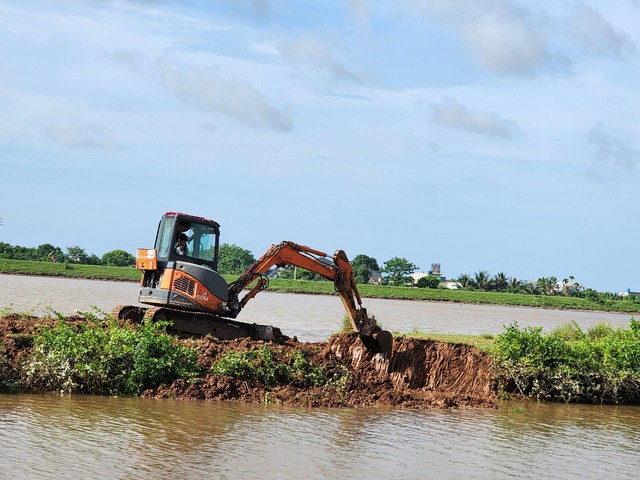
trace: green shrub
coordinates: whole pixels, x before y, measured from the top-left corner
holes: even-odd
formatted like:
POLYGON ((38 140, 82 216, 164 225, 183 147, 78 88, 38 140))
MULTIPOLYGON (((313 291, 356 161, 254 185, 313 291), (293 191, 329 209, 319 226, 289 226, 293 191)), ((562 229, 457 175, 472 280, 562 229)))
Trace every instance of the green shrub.
POLYGON ((614 332, 614 330, 609 323, 601 323, 589 328, 587 332, 587 337, 591 340, 597 340, 612 335, 614 332))
POLYGON ((100 321, 92 320, 75 326, 59 319, 54 327, 42 327, 41 332, 34 337, 33 357, 23 365, 27 388, 41 388, 66 392, 81 391, 88 393, 119 395, 137 395, 146 389, 169 383, 178 378, 190 380, 198 375, 197 359, 198 351, 175 342, 175 338, 166 333, 167 324, 159 322, 143 324, 137 327, 117 325, 113 318, 100 321))
POLYGON ((527 327, 520 329, 515 323, 505 328, 505 332, 495 337, 493 353, 502 378, 522 393, 542 399, 573 401, 606 402, 640 402, 640 323, 631 318, 629 329, 614 329, 601 327, 586 335, 575 323, 557 329, 544 335, 541 328, 527 327))
POLYGON ((438 288, 440 281, 439 277, 432 275, 428 275, 423 277, 422 277, 417 280, 416 285, 419 288, 429 288, 434 289, 438 288))
POLYGON ((302 388, 327 385, 331 383, 339 383, 341 379, 327 373, 319 366, 310 361, 306 352, 302 350, 297 350, 282 360, 277 360, 269 346, 265 346, 260 349, 238 352, 229 352, 221 359, 212 366, 213 373, 220 375, 225 375, 248 381, 257 381, 268 387, 274 387, 280 385, 291 385, 302 388))

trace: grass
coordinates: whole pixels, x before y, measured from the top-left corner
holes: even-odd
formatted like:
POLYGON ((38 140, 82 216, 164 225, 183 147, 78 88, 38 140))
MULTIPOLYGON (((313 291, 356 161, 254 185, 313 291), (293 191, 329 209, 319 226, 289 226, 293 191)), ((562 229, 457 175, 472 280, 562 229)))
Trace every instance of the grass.
MULTIPOLYGON (((365 298, 400 299, 426 301, 439 301, 459 303, 531 307, 594 311, 605 311, 627 313, 640 313, 640 303, 632 297, 619 300, 598 301, 584 298, 472 291, 374 285, 358 285, 361 296, 365 298)), ((0 259, 0 273, 7 273, 46 276, 55 276, 139 282, 142 274, 134 268, 27 261, 0 259)), ((268 291, 277 292, 335 295, 333 283, 328 281, 316 281, 285 279, 270 279, 268 291)), ((237 276, 223 275, 227 283, 237 280, 237 276)))
MULTIPOLYGON (((494 339, 493 335, 473 335, 451 334, 435 334, 420 332, 415 330, 404 335, 414 338, 437 341, 454 344, 462 344, 474 346, 483 352, 488 353, 493 349, 494 339)), ((400 335, 402 334, 394 332, 394 336, 400 335)))
POLYGON ((99 279, 106 280, 119 280, 140 282, 141 272, 131 267, 119 267, 62 263, 44 262, 21 260, 14 260, 0 259, 0 273, 45 276, 53 276, 77 278, 99 279))

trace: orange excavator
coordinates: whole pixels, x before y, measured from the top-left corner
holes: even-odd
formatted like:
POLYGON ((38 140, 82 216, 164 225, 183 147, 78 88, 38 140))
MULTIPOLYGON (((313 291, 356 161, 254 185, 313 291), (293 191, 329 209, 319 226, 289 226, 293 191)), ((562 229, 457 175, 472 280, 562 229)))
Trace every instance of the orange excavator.
POLYGON ((370 352, 390 356, 393 346, 393 338, 390 332, 382 329, 364 308, 354 279, 351 266, 344 251, 338 249, 331 259, 323 252, 287 241, 274 245, 248 268, 237 280, 229 284, 218 272, 220 227, 216 221, 183 213, 167 212, 159 222, 154 249, 138 249, 136 267, 143 272, 140 285, 139 302, 153 307, 117 306, 113 315, 122 320, 142 321, 146 319, 168 321, 173 325, 172 329, 183 333, 201 335, 209 334, 222 339, 247 337, 259 340, 277 341, 286 338, 277 327, 243 323, 234 320, 246 304, 259 292, 267 288, 270 274, 275 268, 290 265, 305 269, 333 282, 335 290, 341 299, 353 329, 370 352))

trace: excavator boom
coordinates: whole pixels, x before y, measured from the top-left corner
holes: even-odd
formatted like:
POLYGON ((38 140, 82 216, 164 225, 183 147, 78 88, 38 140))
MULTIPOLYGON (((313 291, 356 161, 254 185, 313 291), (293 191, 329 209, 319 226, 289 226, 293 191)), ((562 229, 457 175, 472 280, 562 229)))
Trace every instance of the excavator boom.
POLYGON ((288 241, 284 241, 277 245, 273 245, 269 250, 245 271, 229 288, 229 298, 235 298, 254 281, 258 280, 256 284, 238 303, 239 310, 260 291, 267 287, 265 273, 275 266, 293 265, 307 270, 334 282, 334 287, 341 299, 350 321, 353 330, 358 333, 366 347, 373 353, 384 353, 390 356, 393 340, 391 334, 378 326, 373 316, 368 316, 360 297, 348 258, 343 250, 336 250, 333 256, 333 263, 329 262, 326 253, 288 241))

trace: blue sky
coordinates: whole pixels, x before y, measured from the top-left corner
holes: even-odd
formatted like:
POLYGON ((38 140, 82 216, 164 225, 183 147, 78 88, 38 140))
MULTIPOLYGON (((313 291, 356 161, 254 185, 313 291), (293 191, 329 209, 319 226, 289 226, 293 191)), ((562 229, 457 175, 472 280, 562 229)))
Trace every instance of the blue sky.
POLYGON ((484 270, 527 280, 544 276, 569 277, 600 291, 640 290, 639 224, 640 187, 640 4, 639 0, 599 1, 430 0, 291 2, 272 0, 182 1, 0 0, 0 241, 29 247, 49 242, 64 249, 75 244, 99 256, 110 250, 152 246, 158 220, 164 211, 181 211, 219 220, 224 242, 248 248, 257 258, 272 244, 288 239, 331 253, 336 249, 375 257, 379 263, 402 256, 426 271, 437 261, 448 278, 484 270))

